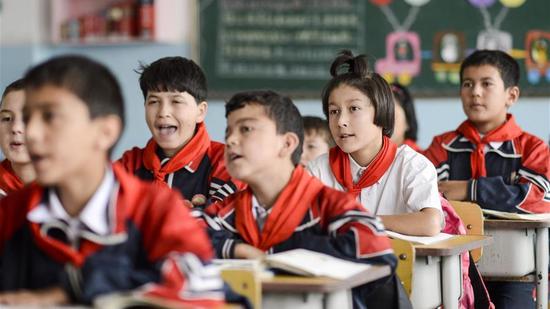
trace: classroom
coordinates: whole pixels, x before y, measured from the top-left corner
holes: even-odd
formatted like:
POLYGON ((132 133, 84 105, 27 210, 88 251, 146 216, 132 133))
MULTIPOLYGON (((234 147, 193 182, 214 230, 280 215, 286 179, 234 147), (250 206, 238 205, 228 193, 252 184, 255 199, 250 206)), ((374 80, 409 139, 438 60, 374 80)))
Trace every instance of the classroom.
POLYGON ((136 305, 176 308, 214 307, 273 308, 549 308, 550 139, 550 2, 541 0, 249 0, 0 0, 0 171, 0 306, 71 304, 110 309, 136 305))

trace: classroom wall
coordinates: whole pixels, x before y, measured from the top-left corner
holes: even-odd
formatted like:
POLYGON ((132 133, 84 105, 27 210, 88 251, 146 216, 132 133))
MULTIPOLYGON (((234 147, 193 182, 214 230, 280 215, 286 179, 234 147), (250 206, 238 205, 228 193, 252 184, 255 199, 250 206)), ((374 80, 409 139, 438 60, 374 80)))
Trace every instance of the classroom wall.
MULTIPOLYGON (((150 135, 144 120, 143 98, 138 86, 138 76, 133 70, 137 68, 140 62, 148 63, 160 57, 179 55, 193 58, 196 54, 193 44, 193 27, 189 27, 182 35, 181 41, 168 44, 138 44, 107 46, 62 46, 48 44, 47 18, 48 12, 47 0, 1 0, 3 5, 0 14, 0 89, 19 77, 31 66, 52 56, 68 53, 87 55, 109 66, 119 80, 123 89, 126 106, 127 123, 125 132, 114 152, 114 158, 119 157, 125 149, 135 146, 144 146, 150 135)), ((464 118, 459 98, 417 98, 416 105, 420 128, 419 135, 419 145, 427 148, 433 135, 455 128, 464 118)), ((550 97, 542 98, 523 98, 510 110, 515 114, 520 125, 524 128, 548 142, 550 135, 550 97)), ((214 140, 223 140, 225 125, 223 101, 210 101, 206 124, 214 140)), ((320 100, 297 100, 296 102, 303 115, 322 115, 320 100)), ((193 14, 195 2, 191 0, 185 0, 185 6, 190 15, 189 21, 196 20, 193 14)))

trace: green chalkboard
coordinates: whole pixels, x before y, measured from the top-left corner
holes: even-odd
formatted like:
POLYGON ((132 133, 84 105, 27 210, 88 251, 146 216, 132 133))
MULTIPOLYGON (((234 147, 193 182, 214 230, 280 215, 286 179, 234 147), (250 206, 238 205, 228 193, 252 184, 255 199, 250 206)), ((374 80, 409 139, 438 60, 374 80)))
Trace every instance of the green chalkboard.
POLYGON ((255 89, 273 89, 296 97, 319 98, 322 89, 329 78, 329 66, 336 54, 343 49, 370 55, 372 68, 387 78, 408 85, 416 96, 439 96, 458 95, 458 65, 468 53, 479 48, 501 49, 511 54, 521 65, 521 83, 522 95, 539 96, 550 95, 550 0, 327 0, 201 0, 199 8, 200 28, 200 62, 207 75, 211 97, 226 98, 236 91, 255 89))

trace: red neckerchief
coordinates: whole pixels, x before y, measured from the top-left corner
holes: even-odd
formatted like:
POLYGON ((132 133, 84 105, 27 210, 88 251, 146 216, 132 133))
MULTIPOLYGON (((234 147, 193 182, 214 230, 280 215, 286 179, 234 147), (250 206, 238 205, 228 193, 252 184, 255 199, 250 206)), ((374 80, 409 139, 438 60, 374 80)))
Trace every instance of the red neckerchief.
POLYGON ((0 164, 0 188, 8 194, 11 192, 15 191, 24 187, 24 183, 15 173, 13 169, 9 160, 5 159, 0 164))
POLYGON ((157 143, 152 139, 148 142, 144 150, 143 157, 144 167, 153 172, 155 181, 158 182, 165 183, 165 176, 179 170, 185 166, 190 165, 190 167, 193 171, 197 169, 210 144, 210 139, 203 122, 197 125, 197 131, 190 141, 173 157, 165 164, 161 166, 161 162, 156 153, 157 143))
POLYGON ((374 184, 384 175, 394 160, 396 155, 397 147, 388 137, 383 136, 383 141, 381 149, 369 165, 359 180, 355 185, 352 178, 349 155, 341 150, 339 147, 333 147, 329 152, 329 161, 330 167, 336 179, 347 191, 356 197, 360 194, 361 190, 374 184))
POLYGON ((502 142, 511 140, 521 135, 522 131, 515 121, 513 115, 507 113, 507 119, 505 123, 488 133, 481 139, 477 130, 471 121, 467 120, 465 121, 458 127, 457 132, 461 134, 476 146, 470 157, 471 169, 472 178, 476 179, 480 177, 485 177, 486 173, 484 149, 487 144, 491 142, 502 142))
POLYGON ((267 218, 261 233, 258 228, 252 212, 252 199, 253 193, 250 187, 236 195, 234 201, 236 215, 235 224, 239 233, 247 243, 263 251, 267 251, 270 248, 288 239, 303 219, 312 202, 323 187, 323 184, 316 178, 308 174, 302 166, 297 166, 294 171, 289 182, 280 193, 267 218))

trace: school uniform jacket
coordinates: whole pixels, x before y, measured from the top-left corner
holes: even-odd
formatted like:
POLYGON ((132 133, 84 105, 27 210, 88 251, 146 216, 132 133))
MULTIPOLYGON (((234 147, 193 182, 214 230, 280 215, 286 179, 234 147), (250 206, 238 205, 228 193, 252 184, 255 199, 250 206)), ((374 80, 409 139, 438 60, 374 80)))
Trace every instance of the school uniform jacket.
MULTIPOLYGON (((367 263, 387 264, 394 267, 396 262, 389 240, 380 221, 363 210, 361 206, 345 193, 326 187, 318 180, 307 173, 303 167, 299 166, 293 172, 293 180, 300 179, 304 182, 287 185, 272 208, 261 231, 254 221, 249 220, 253 205, 241 203, 243 196, 252 194, 249 188, 234 195, 219 203, 213 204, 205 210, 220 226, 225 233, 214 240, 216 256, 220 258, 233 258, 235 244, 244 242, 251 237, 257 242, 259 248, 269 253, 274 253, 297 248, 303 248, 347 259, 357 260, 367 263), (295 199, 279 200, 286 193, 295 193, 295 199), (243 239, 243 233, 247 234, 243 239)), ((210 222, 209 226, 217 230, 217 227, 210 222)))
MULTIPOLYGON (((307 173, 303 167, 299 166, 293 172, 290 182, 283 190, 270 210, 261 230, 253 217, 251 200, 252 192, 250 188, 237 193, 220 203, 213 204, 205 210, 222 228, 210 225, 211 229, 218 229, 212 238, 217 257, 222 258, 234 258, 234 249, 237 243, 247 243, 267 253, 276 253, 298 248, 308 249, 344 259, 371 264, 389 265, 393 270, 396 265, 396 259, 391 248, 391 244, 385 233, 383 225, 377 218, 370 215, 351 197, 345 193, 326 187, 317 179, 307 173)), ((364 295, 368 289, 354 291, 354 302, 359 301, 355 296, 364 295)))
MULTIPOLYGON (((508 120, 500 129, 514 138, 486 144, 483 150, 485 171, 485 176, 472 177, 472 167, 471 158, 477 150, 476 145, 457 130, 445 133, 434 138, 430 146, 424 153, 433 163, 436 167, 439 181, 450 180, 469 180, 468 189, 468 200, 478 203, 483 208, 509 212, 543 213, 550 212, 550 152, 548 146, 540 139, 522 130, 515 122, 513 116, 508 115, 508 120)), ((461 125, 466 126, 466 122, 461 125)))
POLYGON ((23 289, 32 290, 61 285, 76 302, 89 303, 100 294, 136 288, 146 283, 160 281, 160 266, 170 253, 193 253, 203 261, 208 260, 212 257, 211 246, 206 234, 184 206, 178 193, 165 188, 155 188, 150 184, 143 182, 115 166, 114 170, 115 184, 107 209, 109 233, 105 235, 98 235, 83 227, 79 232, 77 240, 68 236, 69 227, 67 223, 61 220, 53 220, 41 223, 29 219, 29 214, 41 205, 48 205, 48 189, 33 184, 9 195, 0 201, 0 291, 13 291, 23 289), (69 244, 69 238, 74 240, 69 244))
POLYGON ((0 198, 1 198, 12 192, 17 190, 23 188, 24 184, 22 180, 16 175, 13 169, 9 160, 5 159, 0 164, 0 198))
MULTIPOLYGON (((197 156, 187 156, 180 162, 175 162, 183 167, 161 177, 163 182, 172 188, 177 188, 186 200, 191 201, 195 204, 195 197, 203 195, 206 204, 223 199, 239 190, 242 186, 237 181, 233 181, 226 170, 224 160, 224 144, 213 141, 210 141, 203 124, 198 125, 198 131, 189 143, 184 147, 171 160, 176 160, 187 152, 193 152, 198 145, 204 146, 204 151, 197 152, 197 156)), ((168 160, 161 148, 151 139, 145 149, 136 147, 124 153, 122 158, 118 162, 127 170, 143 180, 151 181, 155 181, 155 174, 153 170, 147 168, 145 162, 148 158, 144 154, 147 147, 154 147, 156 155, 163 166, 168 160)))

